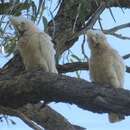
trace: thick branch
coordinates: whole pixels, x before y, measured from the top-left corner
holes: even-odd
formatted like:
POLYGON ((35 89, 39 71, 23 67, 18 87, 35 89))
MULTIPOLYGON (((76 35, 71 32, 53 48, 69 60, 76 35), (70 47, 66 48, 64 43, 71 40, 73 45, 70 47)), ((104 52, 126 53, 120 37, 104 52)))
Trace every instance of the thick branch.
MULTIPOLYGON (((9 78, 11 76, 20 75, 18 74, 23 73, 24 69, 24 66, 22 62, 21 61, 21 56, 20 58, 19 54, 18 54, 8 62, 0 72, 2 75, 0 77, 1 81, 3 78, 4 80, 9 78)), ((73 63, 67 63, 63 65, 57 65, 57 68, 59 73, 63 73, 72 72, 80 70, 89 70, 88 62, 75 62, 73 63)), ((126 72, 129 73, 130 73, 130 67, 126 66, 126 72)), ((123 59, 125 59, 129 58, 129 54, 125 55, 124 54, 123 59)))
POLYGON ((27 103, 35 103, 41 100, 49 101, 62 102, 73 103, 82 108, 88 110, 95 112, 102 113, 107 112, 112 112, 121 113, 126 115, 130 115, 130 91, 121 89, 116 89, 111 87, 98 85, 88 82, 84 80, 78 79, 60 75, 47 73, 39 71, 35 72, 26 73, 13 79, 12 79, 1 81, 0 82, 0 104, 6 107, 18 108, 27 103))
POLYGON ((42 103, 38 103, 36 104, 29 104, 19 108, 17 110, 9 108, 1 107, 0 105, 0 113, 3 114, 14 116, 16 116, 20 118, 28 125, 32 128, 38 130, 40 129, 36 124, 31 121, 33 121, 37 123, 39 125, 48 130, 83 130, 85 129, 79 126, 76 126, 68 122, 68 120, 64 118, 61 114, 57 113, 56 111, 52 109, 48 106, 47 106, 43 108, 41 108, 42 103))
POLYGON ((63 65, 57 65, 57 68, 59 73, 63 73, 72 72, 80 70, 88 70, 89 69, 88 62, 76 62, 72 63, 67 63, 63 65))

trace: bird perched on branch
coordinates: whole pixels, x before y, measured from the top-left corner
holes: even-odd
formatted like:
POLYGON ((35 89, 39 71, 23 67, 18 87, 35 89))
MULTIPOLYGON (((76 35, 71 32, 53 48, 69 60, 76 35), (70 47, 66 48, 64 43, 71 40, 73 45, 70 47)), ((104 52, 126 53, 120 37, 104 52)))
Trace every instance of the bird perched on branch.
POLYGON ((38 69, 38 68, 42 69, 46 72, 50 72, 57 73, 57 70, 55 64, 55 51, 53 45, 53 44, 50 37, 46 33, 42 32, 40 32, 34 23, 26 18, 21 16, 16 17, 12 16, 10 19, 12 24, 15 28, 19 35, 19 39, 17 45, 17 49, 18 49, 23 60, 24 65, 26 70, 31 70, 38 69))
MULTIPOLYGON (((101 31, 95 30, 88 30, 87 33, 87 39, 89 46, 89 47, 91 51, 91 55, 89 63, 90 77, 93 82, 98 83, 102 85, 107 84, 111 85, 113 87, 117 88, 121 88, 123 87, 124 77, 125 67, 123 63, 123 60, 116 50, 115 50, 109 45, 105 36, 101 31)), ((109 120, 111 123, 119 121, 124 119, 124 117, 122 114, 116 113, 109 113, 109 120)))

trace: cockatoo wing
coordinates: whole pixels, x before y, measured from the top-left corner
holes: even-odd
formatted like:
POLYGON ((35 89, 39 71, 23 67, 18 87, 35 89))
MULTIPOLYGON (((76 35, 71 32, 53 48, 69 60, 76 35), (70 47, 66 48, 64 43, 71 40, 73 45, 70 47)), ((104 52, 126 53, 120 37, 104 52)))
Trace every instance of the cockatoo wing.
POLYGON ((45 33, 39 33, 40 37, 39 36, 40 40, 39 38, 40 48, 41 52, 48 66, 49 70, 49 72, 57 73, 57 70, 55 66, 55 52, 56 54, 53 43, 52 42, 50 37, 45 33))

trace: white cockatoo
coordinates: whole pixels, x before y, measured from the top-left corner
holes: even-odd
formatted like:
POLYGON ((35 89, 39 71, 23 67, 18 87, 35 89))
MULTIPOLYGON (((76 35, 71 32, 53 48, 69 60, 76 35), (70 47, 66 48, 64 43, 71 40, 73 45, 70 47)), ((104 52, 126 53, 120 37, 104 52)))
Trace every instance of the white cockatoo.
POLYGON ((43 69, 46 72, 50 72, 57 73, 57 71, 55 63, 55 50, 52 43, 51 38, 49 35, 44 32, 40 32, 34 23, 26 18, 22 16, 15 17, 13 16, 11 17, 10 18, 11 22, 14 27, 18 33, 19 35, 19 39, 17 45, 17 49, 18 49, 23 60, 24 65, 26 70, 31 70, 39 68, 43 69))
MULTIPOLYGON (((93 82, 101 84, 108 84, 112 86, 113 87, 118 88, 122 88, 124 85, 124 78, 125 68, 122 57, 120 56, 116 50, 115 50, 109 45, 105 36, 106 35, 102 32, 98 30, 88 30, 86 34, 87 34, 87 39, 89 46, 89 47, 91 51, 91 55, 89 63, 90 77, 93 82)), ((114 113, 109 113, 109 121, 112 122, 116 122, 121 120, 124 119, 124 116, 120 114, 114 113)))

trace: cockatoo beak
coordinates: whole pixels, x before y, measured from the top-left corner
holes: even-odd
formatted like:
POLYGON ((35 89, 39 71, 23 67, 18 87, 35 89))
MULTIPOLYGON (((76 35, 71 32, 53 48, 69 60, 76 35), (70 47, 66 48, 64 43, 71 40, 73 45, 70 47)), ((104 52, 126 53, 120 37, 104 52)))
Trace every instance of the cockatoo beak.
POLYGON ((95 32, 93 30, 89 29, 89 31, 88 29, 86 33, 87 35, 87 36, 91 38, 91 39, 95 44, 96 40, 96 39, 94 35, 95 35, 95 32))

